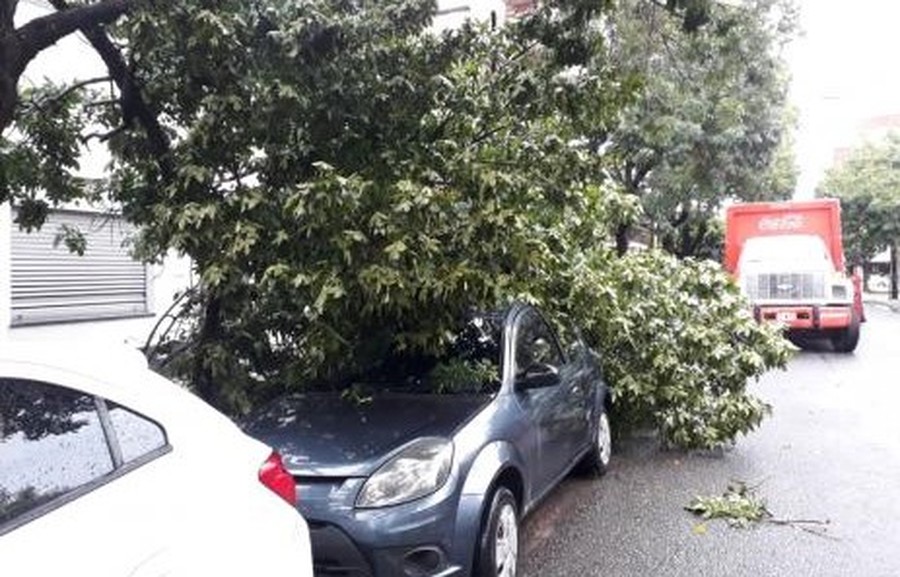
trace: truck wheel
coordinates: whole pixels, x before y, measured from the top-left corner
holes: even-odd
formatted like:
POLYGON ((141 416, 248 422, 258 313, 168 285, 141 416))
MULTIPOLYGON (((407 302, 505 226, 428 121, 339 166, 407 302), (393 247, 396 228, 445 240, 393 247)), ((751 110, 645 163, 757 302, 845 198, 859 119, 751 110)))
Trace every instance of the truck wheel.
POLYGON ((850 353, 854 351, 858 344, 860 336, 860 321, 856 314, 854 313, 849 326, 831 337, 832 346, 836 352, 845 353, 850 353))

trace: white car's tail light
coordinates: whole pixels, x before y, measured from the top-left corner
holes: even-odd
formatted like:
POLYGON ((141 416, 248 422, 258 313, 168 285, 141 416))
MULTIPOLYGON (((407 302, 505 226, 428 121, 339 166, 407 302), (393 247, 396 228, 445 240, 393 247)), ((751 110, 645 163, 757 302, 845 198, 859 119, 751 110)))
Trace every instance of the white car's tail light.
POLYGON ((277 451, 273 451, 269 457, 262 465, 259 471, 259 479, 263 484, 285 500, 292 506, 296 506, 297 502, 296 485, 294 478, 285 468, 280 455, 277 451))

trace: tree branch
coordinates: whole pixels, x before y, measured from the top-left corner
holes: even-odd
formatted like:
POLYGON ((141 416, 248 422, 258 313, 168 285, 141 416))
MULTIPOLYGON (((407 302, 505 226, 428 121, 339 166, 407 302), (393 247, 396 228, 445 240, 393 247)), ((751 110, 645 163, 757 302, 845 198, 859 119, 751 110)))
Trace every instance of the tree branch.
POLYGON ((86 102, 84 105, 85 109, 91 109, 109 106, 117 106, 121 104, 121 100, 117 98, 112 99, 100 100, 86 102))
POLYGON ((105 133, 95 132, 86 134, 80 137, 81 144, 88 144, 90 140, 95 139, 101 142, 105 142, 117 135, 123 132, 127 129, 127 126, 123 125, 105 133))
POLYGON ((134 0, 105 0, 99 3, 81 6, 60 8, 55 1, 50 2, 57 8, 57 12, 33 19, 17 30, 16 34, 21 47, 19 60, 16 64, 21 70, 40 52, 64 37, 80 29, 97 26, 115 21, 132 7, 134 0))
POLYGON ((33 104, 40 110, 44 110, 45 108, 61 101, 74 92, 93 84, 101 82, 107 82, 112 79, 108 76, 85 80, 78 82, 66 88, 58 94, 52 96, 45 99, 43 102, 33 101, 33 104))
MULTIPOLYGON (((171 182, 176 174, 171 156, 171 149, 169 139, 158 120, 157 115, 150 107, 142 96, 133 74, 119 50, 100 26, 95 24, 84 27, 82 31, 106 65, 110 75, 120 90, 124 117, 127 124, 130 115, 137 119, 145 131, 150 152, 157 161, 164 181, 171 182)), ((70 10, 66 0, 50 0, 51 4, 62 13, 70 10)), ((123 3, 127 6, 134 0, 108 0, 112 2, 123 3)))
POLYGON ((0 0, 0 31, 5 32, 10 31, 14 29, 14 15, 18 4, 18 0, 0 0))

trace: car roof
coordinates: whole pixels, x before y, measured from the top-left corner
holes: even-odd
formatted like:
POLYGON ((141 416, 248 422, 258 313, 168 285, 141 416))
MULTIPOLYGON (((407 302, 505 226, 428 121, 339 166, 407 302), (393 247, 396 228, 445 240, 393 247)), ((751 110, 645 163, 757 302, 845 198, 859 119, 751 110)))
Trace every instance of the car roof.
MULTIPOLYGON (((168 436, 179 440, 190 439, 196 447, 217 436, 227 435, 230 439, 238 429, 232 421, 189 391, 150 370, 144 356, 138 349, 122 344, 104 342, 91 344, 67 341, 9 342, 0 340, 0 377, 28 378, 76 388, 112 401, 155 420, 163 418, 168 436)), ((252 450, 259 452, 258 444, 237 440, 252 450)), ((234 450, 234 442, 223 446, 234 450)))
POLYGON ((50 341, 29 342, 0 341, 0 362, 8 362, 26 364, 81 374, 108 381, 120 381, 148 371, 147 360, 142 353, 134 347, 123 344, 111 343, 93 344, 74 341, 50 341))

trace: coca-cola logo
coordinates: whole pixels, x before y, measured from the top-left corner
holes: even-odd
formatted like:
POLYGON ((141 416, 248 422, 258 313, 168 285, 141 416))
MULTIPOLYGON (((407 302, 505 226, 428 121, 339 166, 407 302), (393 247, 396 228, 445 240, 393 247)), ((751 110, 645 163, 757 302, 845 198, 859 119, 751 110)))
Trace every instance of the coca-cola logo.
POLYGON ((758 226, 759 230, 764 231, 792 231, 804 229, 805 219, 803 215, 799 214, 789 214, 781 216, 771 216, 760 219, 758 226))

